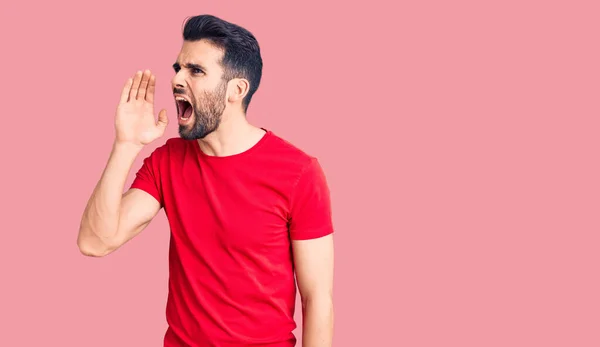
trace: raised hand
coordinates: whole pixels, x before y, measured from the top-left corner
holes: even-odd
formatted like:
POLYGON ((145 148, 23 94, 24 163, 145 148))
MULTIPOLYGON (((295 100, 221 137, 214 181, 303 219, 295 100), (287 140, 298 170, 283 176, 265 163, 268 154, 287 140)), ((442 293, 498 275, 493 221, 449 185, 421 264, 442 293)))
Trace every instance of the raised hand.
POLYGON ((166 129, 168 122, 165 109, 162 109, 158 115, 158 120, 155 119, 154 110, 154 98, 156 78, 148 69, 142 73, 142 71, 138 71, 133 78, 129 78, 123 88, 120 100, 117 109, 115 123, 117 143, 130 144, 141 147, 150 143, 163 135, 166 129))

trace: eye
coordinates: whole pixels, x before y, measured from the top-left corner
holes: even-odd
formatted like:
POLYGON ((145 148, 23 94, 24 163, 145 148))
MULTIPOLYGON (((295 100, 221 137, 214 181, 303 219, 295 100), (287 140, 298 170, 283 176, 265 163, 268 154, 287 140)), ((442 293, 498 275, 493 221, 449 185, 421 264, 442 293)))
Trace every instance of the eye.
POLYGON ((192 71, 194 74, 200 74, 204 72, 200 69, 198 68, 193 68, 192 71))

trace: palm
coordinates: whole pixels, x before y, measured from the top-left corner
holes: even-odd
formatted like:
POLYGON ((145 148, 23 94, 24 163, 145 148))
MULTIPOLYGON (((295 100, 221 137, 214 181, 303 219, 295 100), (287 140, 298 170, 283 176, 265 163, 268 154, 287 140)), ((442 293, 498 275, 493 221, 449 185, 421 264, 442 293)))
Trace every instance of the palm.
POLYGON ((158 116, 158 121, 155 120, 154 107, 155 77, 147 71, 143 74, 139 71, 135 77, 129 79, 123 89, 120 102, 117 109, 115 124, 117 134, 117 141, 127 143, 131 143, 137 145, 146 145, 163 135, 167 124, 166 111, 162 110, 158 116))

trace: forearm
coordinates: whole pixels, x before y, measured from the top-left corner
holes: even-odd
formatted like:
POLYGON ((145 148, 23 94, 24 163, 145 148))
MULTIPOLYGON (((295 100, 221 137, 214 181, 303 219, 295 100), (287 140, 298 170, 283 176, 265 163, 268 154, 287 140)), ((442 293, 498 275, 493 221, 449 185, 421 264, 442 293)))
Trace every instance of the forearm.
POLYGON ((82 252, 92 255, 98 255, 110 248, 111 241, 115 236, 118 230, 120 205, 126 180, 134 161, 141 149, 136 146, 114 143, 109 159, 101 177, 91 195, 83 214, 79 231, 78 240, 78 244, 82 252))
POLYGON ((316 296, 303 300, 303 334, 302 338, 303 342, 303 347, 332 347, 333 331, 334 315, 332 298, 329 296, 316 296))

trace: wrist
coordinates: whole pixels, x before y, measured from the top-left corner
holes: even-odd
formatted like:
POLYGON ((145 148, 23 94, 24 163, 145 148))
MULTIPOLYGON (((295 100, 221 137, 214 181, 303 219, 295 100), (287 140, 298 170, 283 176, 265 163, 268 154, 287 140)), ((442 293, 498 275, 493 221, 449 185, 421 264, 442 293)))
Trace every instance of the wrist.
POLYGON ((124 152, 133 154, 137 155, 143 148, 144 146, 140 144, 136 144, 131 142, 121 141, 115 140, 113 144, 113 151, 120 152, 124 152))

